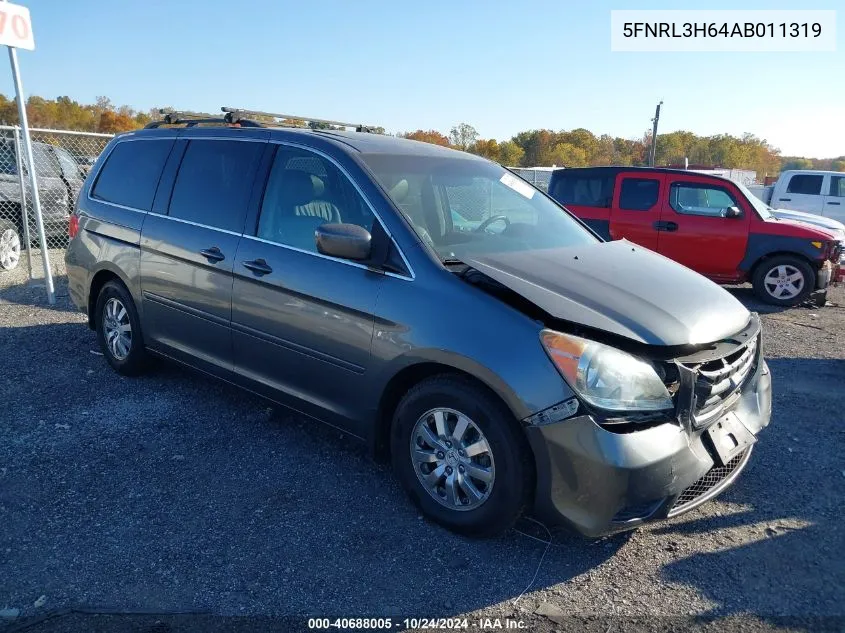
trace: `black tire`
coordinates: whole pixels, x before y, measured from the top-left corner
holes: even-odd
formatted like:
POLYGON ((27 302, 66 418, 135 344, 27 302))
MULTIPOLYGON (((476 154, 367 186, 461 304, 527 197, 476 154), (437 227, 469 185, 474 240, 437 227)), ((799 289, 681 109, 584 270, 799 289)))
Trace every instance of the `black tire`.
POLYGON ((767 303, 782 306, 793 306, 804 303, 815 288, 816 276, 814 271, 807 261, 797 256, 779 255, 763 260, 755 269, 752 280, 754 291, 758 298, 767 303), (781 298, 776 296, 779 291, 776 285, 766 281, 768 275, 782 265, 786 272, 795 271, 800 272, 802 276, 802 285, 798 294, 781 298))
POLYGON ((0 219, 0 254, 0 270, 13 270, 20 264, 20 255, 23 249, 23 240, 15 223, 11 221, 0 219))
MULTIPOLYGON (((497 399, 478 384, 462 376, 445 374, 429 378, 416 385, 401 400, 394 414, 391 429, 391 458, 396 475, 410 497, 425 516, 455 532, 476 537, 490 537, 500 535, 513 525, 530 500, 533 480, 533 468, 526 439, 510 411, 497 399), (461 413, 473 423, 486 439, 494 465, 494 478, 484 501, 474 509, 453 509, 436 500, 417 475, 417 469, 426 467, 414 464, 411 455, 412 436, 415 426, 425 413, 438 408, 447 408, 461 413)), ((486 456, 471 458, 487 460, 486 456)), ((470 429, 470 438, 476 430, 470 429)))
POLYGON ((134 303, 130 294, 123 284, 116 281, 109 281, 102 288, 97 298, 94 317, 96 326, 96 331, 101 350, 107 361, 115 371, 122 375, 131 376, 139 375, 148 369, 150 359, 144 347, 139 318, 134 303), (107 338, 107 322, 109 318, 106 312, 109 302, 114 298, 125 310, 131 330, 130 342, 128 346, 128 352, 123 356, 114 351, 107 338))

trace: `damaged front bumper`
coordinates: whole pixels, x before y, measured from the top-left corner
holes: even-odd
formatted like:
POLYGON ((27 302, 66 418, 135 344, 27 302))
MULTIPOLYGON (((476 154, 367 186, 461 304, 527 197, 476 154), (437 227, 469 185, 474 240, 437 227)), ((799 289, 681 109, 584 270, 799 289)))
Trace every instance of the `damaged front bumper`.
POLYGON ((646 522, 668 518, 690 510, 714 497, 729 486, 748 463, 756 436, 769 422, 771 414, 771 380, 768 367, 758 351, 754 367, 742 386, 716 415, 709 416, 705 424, 699 426, 683 407, 677 420, 642 429, 619 432, 601 426, 592 414, 579 415, 557 422, 541 421, 525 428, 535 458, 537 473, 534 510, 538 518, 547 522, 569 524, 586 536, 597 537, 634 528, 646 522))

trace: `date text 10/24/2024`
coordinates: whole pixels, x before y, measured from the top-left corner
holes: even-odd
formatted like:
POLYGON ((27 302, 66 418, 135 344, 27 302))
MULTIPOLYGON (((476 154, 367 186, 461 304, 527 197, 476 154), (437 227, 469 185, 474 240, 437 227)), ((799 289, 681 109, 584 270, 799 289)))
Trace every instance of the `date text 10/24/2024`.
POLYGON ((457 618, 309 618, 307 624, 309 629, 318 630, 388 630, 392 629, 415 630, 478 630, 482 631, 505 630, 527 630, 527 623, 519 619, 503 618, 457 618))

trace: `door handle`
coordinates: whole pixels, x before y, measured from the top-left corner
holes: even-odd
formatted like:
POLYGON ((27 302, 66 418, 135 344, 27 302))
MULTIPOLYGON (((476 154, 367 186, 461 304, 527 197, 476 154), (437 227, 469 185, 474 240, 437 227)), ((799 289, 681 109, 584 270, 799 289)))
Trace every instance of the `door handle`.
POLYGON ((249 269, 256 275, 261 276, 271 273, 272 269, 263 258, 243 262, 243 266, 249 269))
POLYGON ((652 224, 654 228, 659 231, 673 232, 678 230, 678 223, 671 221, 657 221, 652 224))
POLYGON ((779 198, 779 201, 791 201, 791 198, 779 198))
POLYGON ((210 248, 200 250, 199 253, 207 259, 211 263, 216 263, 221 261, 225 259, 225 257, 218 247, 215 246, 210 248))
POLYGON ((832 201, 828 201, 827 204, 839 206, 840 204, 840 202, 832 201))

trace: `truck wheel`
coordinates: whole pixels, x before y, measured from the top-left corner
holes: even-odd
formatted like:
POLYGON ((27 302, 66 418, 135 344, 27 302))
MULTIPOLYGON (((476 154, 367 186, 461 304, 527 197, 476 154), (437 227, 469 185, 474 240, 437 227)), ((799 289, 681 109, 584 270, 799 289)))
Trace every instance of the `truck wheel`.
POLYGON ((793 306, 804 302, 814 289, 816 281, 815 273, 809 264, 804 260, 798 257, 786 255, 772 257, 762 262, 756 267, 752 281, 755 293, 762 300, 773 305, 786 306, 793 306))
POLYGON ((16 226, 11 222, 0 219, 0 269, 5 270, 11 270, 17 267, 20 260, 21 246, 21 240, 16 226))
POLYGON ((427 517, 456 532, 479 537, 497 536, 511 527, 528 503, 533 472, 527 443, 510 411, 478 385, 463 377, 444 374, 427 379, 416 385, 403 397, 394 414, 391 431, 391 456, 397 477, 413 501, 427 517))

